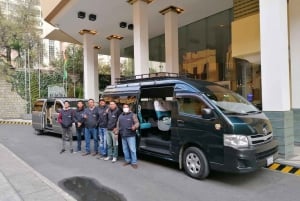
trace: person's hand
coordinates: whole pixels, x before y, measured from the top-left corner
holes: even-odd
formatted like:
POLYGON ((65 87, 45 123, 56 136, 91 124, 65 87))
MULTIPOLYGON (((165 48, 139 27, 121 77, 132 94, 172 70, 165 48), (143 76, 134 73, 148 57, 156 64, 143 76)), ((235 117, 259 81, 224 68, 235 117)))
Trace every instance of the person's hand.
POLYGON ((78 124, 78 127, 81 127, 82 123, 80 122, 78 122, 77 126, 78 124))
POLYGON ((87 117, 87 115, 82 116, 86 119, 87 117))
POLYGON ((134 125, 131 127, 132 132, 133 131, 137 130, 136 129, 134 125))

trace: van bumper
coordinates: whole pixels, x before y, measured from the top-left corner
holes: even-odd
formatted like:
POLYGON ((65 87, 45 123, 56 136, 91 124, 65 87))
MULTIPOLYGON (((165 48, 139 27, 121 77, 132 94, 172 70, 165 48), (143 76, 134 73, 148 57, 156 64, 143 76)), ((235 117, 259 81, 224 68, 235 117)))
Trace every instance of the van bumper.
POLYGON ((237 173, 243 173, 252 172, 263 167, 270 165, 274 160, 278 158, 278 145, 277 141, 273 140, 265 144, 254 146, 249 147, 251 148, 236 149, 229 147, 224 147, 224 164, 220 166, 213 165, 212 169, 217 169, 221 171, 237 173))

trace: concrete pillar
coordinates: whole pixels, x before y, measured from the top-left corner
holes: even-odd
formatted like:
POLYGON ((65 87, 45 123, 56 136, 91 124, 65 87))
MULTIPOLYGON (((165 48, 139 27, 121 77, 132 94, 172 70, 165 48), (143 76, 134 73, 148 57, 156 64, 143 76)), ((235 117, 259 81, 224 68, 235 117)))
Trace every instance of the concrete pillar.
POLYGON ((115 84, 116 80, 116 78, 120 78, 120 44, 120 40, 124 38, 123 37, 115 35, 112 35, 106 38, 109 40, 110 40, 110 46, 111 64, 111 84, 115 84))
POLYGON ((95 47, 92 41, 93 34, 87 33, 83 33, 83 46, 84 66, 84 97, 85 99, 89 99, 91 98, 96 100, 94 101, 97 101, 99 97, 99 92, 98 71, 98 60, 96 57, 96 51, 94 47, 95 47))
POLYGON ((290 80, 289 63, 288 34, 288 25, 287 0, 260 0, 260 33, 261 53, 262 97, 262 101, 263 109, 266 113, 272 122, 274 135, 279 141, 279 153, 286 158, 292 155, 294 151, 293 117, 291 109, 290 80))
POLYGON ((291 76, 291 87, 292 101, 292 105, 294 116, 294 125, 295 143, 299 145, 300 145, 300 90, 299 92, 300 81, 299 77, 300 73, 300 59, 299 55, 300 49, 300 42, 299 38, 300 32, 300 1, 296 0, 290 0, 289 3, 289 17, 290 43, 290 54, 291 76))
POLYGON ((137 75, 145 74, 149 74, 149 48, 148 27, 148 15, 147 4, 152 2, 150 1, 152 0, 128 0, 128 4, 129 2, 133 7, 133 17, 134 31, 133 29, 134 35, 134 74, 137 75))
POLYGON ((166 72, 175 73, 179 73, 179 60, 178 55, 179 57, 178 38, 178 14, 180 14, 183 10, 179 8, 172 6, 171 6, 159 12, 165 16, 165 44, 166 66, 166 72))

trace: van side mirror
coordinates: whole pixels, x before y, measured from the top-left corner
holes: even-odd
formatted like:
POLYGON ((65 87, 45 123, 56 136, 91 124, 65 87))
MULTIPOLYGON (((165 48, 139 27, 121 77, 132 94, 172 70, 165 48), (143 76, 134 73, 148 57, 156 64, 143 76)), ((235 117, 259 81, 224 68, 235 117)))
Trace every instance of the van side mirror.
POLYGON ((204 108, 201 110, 203 119, 211 119, 215 116, 214 115, 212 111, 212 109, 208 108, 204 108))

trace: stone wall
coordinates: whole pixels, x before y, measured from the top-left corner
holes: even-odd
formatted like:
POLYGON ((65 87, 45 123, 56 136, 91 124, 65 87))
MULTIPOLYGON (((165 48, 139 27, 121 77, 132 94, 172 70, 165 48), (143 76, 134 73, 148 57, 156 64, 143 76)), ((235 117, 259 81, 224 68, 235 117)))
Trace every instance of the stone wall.
POLYGON ((17 93, 18 92, 11 91, 12 87, 12 85, 6 81, 2 73, 0 75, 0 104, 1 106, 0 119, 18 119, 23 118, 25 113, 26 113, 26 101, 20 97, 17 93))

